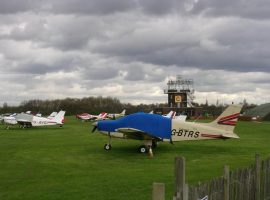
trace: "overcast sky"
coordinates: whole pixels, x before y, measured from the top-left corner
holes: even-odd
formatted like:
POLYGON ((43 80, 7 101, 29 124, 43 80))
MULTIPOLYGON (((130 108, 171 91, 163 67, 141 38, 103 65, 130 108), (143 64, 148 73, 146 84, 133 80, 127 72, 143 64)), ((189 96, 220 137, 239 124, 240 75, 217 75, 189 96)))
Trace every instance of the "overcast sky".
POLYGON ((157 0, 63 0, 59 1, 51 0, 0 0, 0 68, 1 92, 0 105, 6 102, 10 105, 17 105, 24 100, 37 99, 51 99, 71 97, 76 98, 91 96, 109 96, 119 98, 121 102, 142 103, 150 103, 167 102, 167 97, 163 92, 169 79, 173 79, 178 74, 186 78, 194 80, 196 102, 204 103, 207 99, 209 103, 219 103, 242 102, 245 98, 248 103, 262 104, 270 101, 270 0, 264 0, 157 0))

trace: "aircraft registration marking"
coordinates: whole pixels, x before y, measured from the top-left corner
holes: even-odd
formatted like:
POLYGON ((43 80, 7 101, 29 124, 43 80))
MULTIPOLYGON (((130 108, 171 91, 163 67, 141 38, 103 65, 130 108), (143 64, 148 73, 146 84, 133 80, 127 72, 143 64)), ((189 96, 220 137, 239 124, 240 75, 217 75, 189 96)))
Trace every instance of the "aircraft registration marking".
POLYGON ((189 137, 198 138, 200 133, 199 131, 191 131, 183 129, 178 129, 178 131, 175 129, 174 128, 171 132, 172 135, 174 136, 178 136, 189 137))
POLYGON ((45 125, 49 123, 46 121, 33 121, 34 124, 44 124, 45 125))

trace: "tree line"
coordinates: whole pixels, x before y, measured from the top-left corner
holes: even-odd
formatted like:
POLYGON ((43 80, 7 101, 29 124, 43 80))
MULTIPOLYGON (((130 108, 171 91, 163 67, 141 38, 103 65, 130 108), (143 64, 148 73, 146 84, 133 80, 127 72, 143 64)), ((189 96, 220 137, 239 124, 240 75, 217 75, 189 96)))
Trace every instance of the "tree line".
MULTIPOLYGON (((159 107, 168 107, 167 103, 145 104, 133 105, 129 103, 122 103, 119 99, 111 97, 105 97, 99 96, 97 97, 71 98, 60 99, 50 100, 43 100, 35 99, 21 102, 19 106, 10 106, 5 102, 1 108, 0 106, 0 113, 18 113, 22 112, 31 111, 34 113, 40 113, 44 115, 48 115, 52 112, 56 111, 65 110, 67 115, 74 115, 85 112, 93 114, 99 114, 100 112, 117 113, 121 112, 125 108, 127 114, 143 111, 141 112, 149 112, 159 107)), ((218 116, 227 105, 219 104, 218 103, 209 105, 207 101, 203 104, 194 103, 194 106, 203 108, 204 112, 214 116, 218 116)), ((242 112, 248 109, 257 106, 254 104, 249 104, 244 100, 242 112)))
POLYGON ((164 106, 166 104, 145 104, 133 105, 129 103, 121 103, 119 99, 111 97, 104 97, 101 96, 97 97, 72 98, 49 100, 41 100, 37 99, 25 101, 21 102, 19 106, 9 106, 5 102, 1 108, 0 106, 0 113, 18 113, 23 112, 30 111, 34 113, 41 113, 44 115, 48 115, 52 112, 61 110, 65 110, 67 115, 74 115, 85 112, 93 114, 99 114, 100 112, 117 113, 122 112, 125 108, 127 114, 132 113, 143 111, 144 112, 149 112, 156 107, 160 106, 164 106))

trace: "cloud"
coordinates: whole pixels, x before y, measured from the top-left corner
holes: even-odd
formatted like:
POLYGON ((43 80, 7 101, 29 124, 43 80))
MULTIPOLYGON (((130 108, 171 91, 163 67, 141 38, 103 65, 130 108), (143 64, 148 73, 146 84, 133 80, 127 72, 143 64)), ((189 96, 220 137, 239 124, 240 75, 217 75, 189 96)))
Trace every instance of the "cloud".
POLYGON ((239 1, 229 0, 225 1, 205 0, 196 0, 198 1, 194 1, 192 8, 190 12, 191 13, 197 15, 199 14, 212 17, 218 17, 231 16, 243 18, 258 19, 269 19, 270 15, 268 11, 268 10, 270 6, 270 2, 266 0, 261 0, 259 1, 255 0, 243 1, 237 0, 239 1))
POLYGON ((166 1, 156 0, 132 0, 126 1, 114 0, 110 1, 100 0, 83 1, 79 0, 56 1, 48 0, 41 1, 33 0, 5 0, 0 2, 0 69, 2 102, 18 103, 24 100, 35 98, 50 98, 96 96, 100 95, 117 97, 122 101, 135 103, 146 102, 166 102, 167 98, 163 91, 169 78, 175 77, 178 73, 184 77, 194 79, 197 101, 204 102, 207 97, 210 102, 215 103, 216 99, 222 98, 226 101, 240 101, 244 98, 255 103, 263 103, 269 101, 269 75, 270 67, 269 52, 269 34, 270 30, 269 13, 269 3, 265 1, 240 1, 186 0, 182 1, 170 0, 166 1))

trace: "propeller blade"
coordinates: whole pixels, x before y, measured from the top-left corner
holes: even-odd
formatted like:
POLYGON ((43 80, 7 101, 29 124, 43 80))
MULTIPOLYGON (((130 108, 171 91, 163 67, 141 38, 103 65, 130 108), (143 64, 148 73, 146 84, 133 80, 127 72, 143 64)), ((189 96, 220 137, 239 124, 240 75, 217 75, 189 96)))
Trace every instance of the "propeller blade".
POLYGON ((97 128, 97 126, 94 126, 92 130, 92 133, 94 133, 97 128))
POLYGON ((171 137, 170 142, 173 146, 173 142, 171 137))
POLYGON ((97 128, 97 122, 95 122, 91 125, 93 126, 92 133, 94 133, 97 128))

